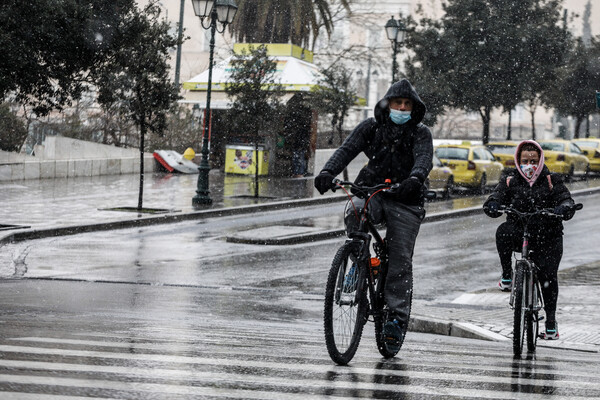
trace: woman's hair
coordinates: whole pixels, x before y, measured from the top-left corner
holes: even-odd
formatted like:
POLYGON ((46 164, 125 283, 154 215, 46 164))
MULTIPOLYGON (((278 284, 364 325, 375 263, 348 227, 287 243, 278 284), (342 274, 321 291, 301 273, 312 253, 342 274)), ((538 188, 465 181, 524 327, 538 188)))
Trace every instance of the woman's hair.
POLYGON ((538 155, 539 158, 541 158, 541 151, 539 147, 531 143, 526 143, 521 146, 519 150, 518 157, 517 157, 520 164, 521 157, 521 153, 524 151, 535 151, 538 155))

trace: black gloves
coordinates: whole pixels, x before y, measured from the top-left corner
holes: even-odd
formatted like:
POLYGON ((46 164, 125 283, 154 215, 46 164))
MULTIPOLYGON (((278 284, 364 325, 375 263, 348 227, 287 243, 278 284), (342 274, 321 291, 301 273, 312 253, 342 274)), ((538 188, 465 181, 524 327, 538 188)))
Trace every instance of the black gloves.
POLYGON ((397 193, 398 197, 401 199, 408 201, 412 203, 419 200, 421 193, 422 185, 421 181, 417 178, 413 177, 409 177, 401 182, 398 187, 394 192, 397 193))
POLYGON ((501 216, 502 214, 503 213, 499 212, 500 205, 501 204, 494 200, 490 200, 483 207, 485 214, 492 218, 497 218, 501 216))
POLYGON ((554 210, 554 213, 562 216, 565 221, 569 220, 574 217, 575 212, 575 208, 568 204, 562 204, 557 206, 556 206, 554 210))
POLYGON ((314 178, 314 187, 318 190, 320 194, 323 194, 336 185, 332 183, 335 177, 329 171, 323 170, 314 178))

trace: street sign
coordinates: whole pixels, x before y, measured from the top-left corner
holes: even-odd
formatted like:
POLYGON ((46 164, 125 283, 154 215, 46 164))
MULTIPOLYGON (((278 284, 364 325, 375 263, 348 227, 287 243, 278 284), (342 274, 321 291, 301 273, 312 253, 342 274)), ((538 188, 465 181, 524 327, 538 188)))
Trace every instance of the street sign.
POLYGON ((599 108, 600 110, 600 91, 596 91, 596 102, 597 108, 599 108))

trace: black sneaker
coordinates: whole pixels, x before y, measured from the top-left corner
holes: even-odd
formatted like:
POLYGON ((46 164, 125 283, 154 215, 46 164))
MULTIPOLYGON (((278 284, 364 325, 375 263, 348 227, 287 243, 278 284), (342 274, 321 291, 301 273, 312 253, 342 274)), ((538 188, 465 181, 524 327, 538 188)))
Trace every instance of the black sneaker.
POLYGON ((396 319, 392 319, 385 323, 383 327, 383 334, 384 344, 389 352, 395 354, 400 350, 405 332, 401 323, 401 322, 396 319))

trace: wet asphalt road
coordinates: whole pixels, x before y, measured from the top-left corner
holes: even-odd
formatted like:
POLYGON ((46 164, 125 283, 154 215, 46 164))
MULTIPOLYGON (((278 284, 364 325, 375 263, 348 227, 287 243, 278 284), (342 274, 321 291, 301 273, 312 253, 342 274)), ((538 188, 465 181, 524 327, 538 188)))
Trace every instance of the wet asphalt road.
POLYGON ((2 314, 0 332, 0 398, 8 399, 67 399, 88 397, 118 399, 211 399, 224 398, 269 399, 366 398, 391 399, 459 399, 480 398, 506 399, 599 398, 600 390, 597 354, 540 348, 534 357, 514 360, 507 344, 409 332, 400 356, 387 362, 377 355, 371 324, 367 325, 359 351, 349 368, 332 365, 324 348, 321 324, 321 300, 307 294, 241 289, 231 290, 178 286, 153 286, 128 283, 82 282, 28 279, 1 282, 2 314))
MULTIPOLYGON (((292 291, 318 295, 323 293, 323 284, 334 253, 344 239, 339 238, 316 242, 284 246, 270 246, 226 243, 224 238, 233 233, 258 226, 278 224, 312 224, 325 228, 340 227, 343 204, 326 205, 219 218, 142 228, 92 233, 23 242, 5 246, 0 257, 0 276, 17 277, 106 281, 160 285, 183 285, 213 288, 252 288, 273 291, 292 291)), ((495 229, 503 218, 493 220, 481 214, 463 218, 423 224, 417 241, 414 259, 415 297, 422 299, 453 299, 462 293, 492 287, 498 278, 500 269, 494 241, 495 229)), ((596 216, 600 214, 600 194, 579 197, 584 206, 574 219, 565 223, 565 248, 561 269, 598 261, 596 216)))
MULTIPOLYGON (((136 399, 243 398, 318 398, 332 395, 342 397, 426 399, 431 398, 600 398, 598 354, 539 348, 535 359, 514 360, 506 344, 410 333, 399 358, 384 363, 377 354, 369 325, 356 358, 350 368, 334 367, 324 349, 321 316, 323 285, 332 254, 343 239, 289 246, 262 246, 225 243, 222 239, 229 233, 258 224, 307 223, 306 214, 321 216, 314 224, 339 226, 340 205, 303 209, 108 232, 102 232, 19 243, 3 248, 0 288, 0 398, 45 398, 49 395, 136 399), (29 397, 23 393, 41 394, 29 397)), ((453 299, 463 292, 490 287, 497 279, 499 268, 492 237, 499 221, 480 216, 423 224, 415 253, 415 297, 426 299, 453 299)), ((596 219, 600 195, 581 197, 585 209, 566 225, 564 268, 597 259, 596 219)))

